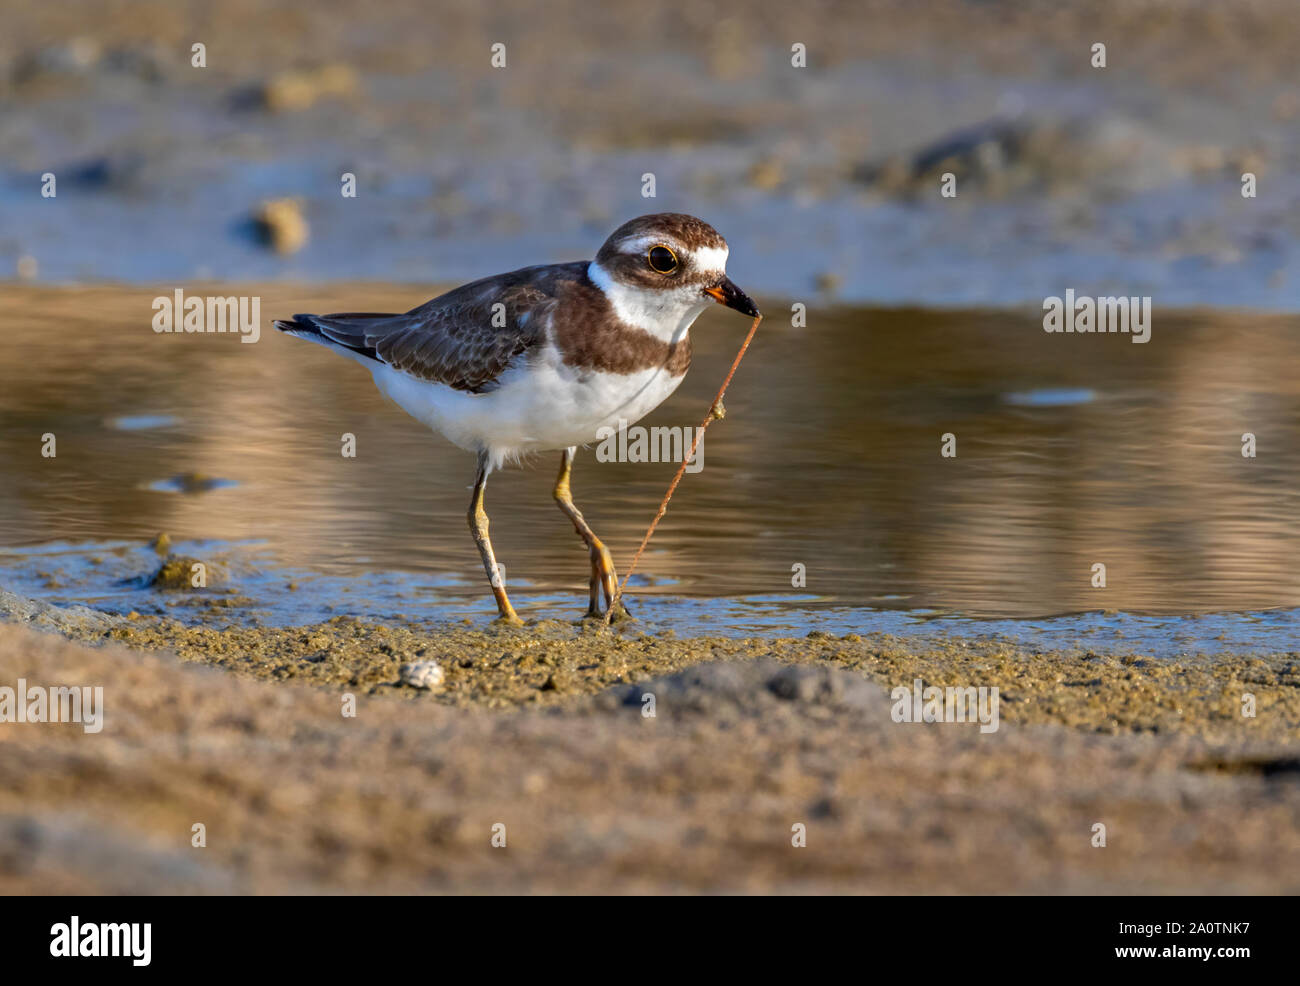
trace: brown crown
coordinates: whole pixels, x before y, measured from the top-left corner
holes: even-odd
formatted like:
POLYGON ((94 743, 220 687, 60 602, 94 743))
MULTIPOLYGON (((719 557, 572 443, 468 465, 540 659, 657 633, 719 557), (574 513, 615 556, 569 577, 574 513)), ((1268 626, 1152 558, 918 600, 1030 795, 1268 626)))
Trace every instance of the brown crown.
POLYGON ((638 217, 625 223, 613 232, 602 247, 597 259, 615 252, 615 245, 622 241, 642 236, 659 234, 678 243, 689 250, 705 247, 726 248, 726 241, 711 225, 693 216, 676 213, 660 213, 638 217))

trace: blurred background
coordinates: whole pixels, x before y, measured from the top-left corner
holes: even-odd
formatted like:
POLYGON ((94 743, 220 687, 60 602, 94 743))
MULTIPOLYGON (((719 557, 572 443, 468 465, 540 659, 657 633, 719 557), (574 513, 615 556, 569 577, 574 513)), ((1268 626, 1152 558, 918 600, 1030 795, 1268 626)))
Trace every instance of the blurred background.
POLYGON ((578 0, 322 2, 148 0, 44 3, 10 0, 0 43, 0 275, 45 281, 219 279, 350 279, 450 283, 525 264, 584 257, 624 218, 651 211, 699 212, 733 241, 733 275, 756 290, 803 299, 935 305, 1036 303, 1067 282, 1082 294, 1157 294, 1164 305, 1230 305, 1292 312, 1300 308, 1300 280, 1294 273, 1300 218, 1300 89, 1296 61, 1300 24, 1292 0, 1107 0, 984 2, 878 0, 589 4, 578 0), (257 224, 267 200, 295 199, 270 232, 257 224), (44 172, 58 175, 57 201, 34 195, 44 172), (957 199, 938 197, 939 174, 957 175, 957 199), (1241 198, 1241 174, 1258 175, 1258 198, 1241 198), (341 174, 356 175, 357 198, 340 196, 341 174), (656 198, 641 197, 644 173, 656 175, 656 198), (206 68, 191 66, 193 44, 206 46, 206 68), (1106 44, 1106 68, 1092 67, 1095 42, 1106 44), (505 45, 505 68, 491 67, 492 45, 505 45), (793 45, 806 46, 806 67, 792 67, 793 45))
MULTIPOLYGON (((268 330, 269 319, 300 311, 404 310, 459 282, 529 264, 589 257, 617 224, 642 212, 687 211, 709 220, 731 241, 730 275, 770 313, 728 399, 729 419, 708 434, 704 472, 688 478, 643 567, 639 590, 675 599, 743 598, 748 608, 651 611, 722 630, 806 624, 806 606, 847 606, 849 626, 868 608, 1029 618, 1093 609, 1171 615, 1300 605, 1296 528, 1300 191, 1300 23, 1293 0, 1110 2, 511 3, 169 2, 10 3, 0 44, 0 320, 0 496, 0 578, 29 594, 119 608, 212 614, 151 584, 159 531, 180 551, 220 561, 225 619, 304 620, 334 613, 490 615, 463 515, 473 463, 386 404, 356 365, 268 330), (1045 335, 1040 302, 1065 292, 1153 296, 1153 341, 1045 335), (151 299, 180 287, 187 293, 261 297, 263 340, 153 335, 151 299), (61 436, 57 460, 37 454, 45 432, 61 436), (342 432, 358 435, 358 460, 338 455, 342 432), (942 434, 957 435, 957 459, 939 457, 942 434), (1109 566, 1105 593, 1090 584, 1095 562, 1109 566), (1258 458, 1240 455, 1245 432, 1258 435, 1258 458), (939 196, 941 174, 956 175, 957 197, 939 196), (40 196, 44 173, 57 175, 57 198, 40 196), (1243 172, 1257 176, 1257 197, 1241 196, 1243 172), (807 305, 807 326, 790 324, 791 305, 807 305), (793 565, 807 566, 807 585, 791 586, 793 565)), ((494 478, 489 501, 497 550, 527 607, 580 609, 586 557, 550 500, 551 458, 494 478)), ((598 464, 586 454, 574 473, 577 501, 621 560, 630 556, 673 470, 670 464, 598 464)), ((746 326, 722 311, 700 319, 694 373, 647 425, 696 426, 746 326)))

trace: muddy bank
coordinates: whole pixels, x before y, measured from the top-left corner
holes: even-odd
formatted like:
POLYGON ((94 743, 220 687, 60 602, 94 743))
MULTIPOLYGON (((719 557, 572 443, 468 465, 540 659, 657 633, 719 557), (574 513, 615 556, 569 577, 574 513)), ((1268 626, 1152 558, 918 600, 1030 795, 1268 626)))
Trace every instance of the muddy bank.
MULTIPOLYGON (((628 680, 659 664, 638 687, 491 713, 447 707, 441 700, 391 701, 392 687, 356 687, 356 717, 342 715, 344 687, 303 687, 223 672, 113 645, 93 648, 12 625, 0 627, 0 683, 102 685, 105 728, 91 735, 76 725, 8 724, 0 728, 0 891, 182 893, 350 891, 695 892, 1295 892, 1300 852, 1300 790, 1285 747, 1224 723, 1225 738, 1209 740, 1166 728, 1136 736, 1136 719, 1118 737, 1055 725, 1004 724, 987 736, 975 726, 895 724, 885 692, 856 671, 818 662, 791 667, 779 658, 856 644, 819 640, 767 645, 777 659, 755 657, 758 643, 675 675, 670 668, 708 654, 704 642, 649 643, 654 659, 632 657, 639 640, 611 648, 629 662, 628 680), (642 691, 656 693, 656 717, 642 717, 642 691), (795 825, 805 826, 807 847, 791 846, 795 825), (1096 824, 1106 825, 1107 846, 1092 846, 1096 824), (206 847, 192 846, 194 825, 205 825, 206 847), (505 848, 491 846, 496 825, 505 825, 505 848)), ((503 698, 517 687, 500 667, 482 675, 452 664, 449 695, 466 702, 497 678, 503 698)), ((1065 681, 1020 690, 1026 701, 1004 702, 1007 712, 1032 704, 1048 719, 1080 669, 1065 669, 1065 681)), ((1294 750, 1294 686, 1253 683, 1272 699, 1255 723, 1283 718, 1294 750)), ((1130 686, 1135 706, 1183 694, 1173 669, 1161 689, 1130 686)), ((482 633, 455 641, 466 652, 525 648, 482 633)), ((1176 698, 1192 720, 1214 733, 1197 699, 1176 698)), ((587 643, 575 638, 554 651, 576 664, 587 643)), ((539 651, 556 648, 545 632, 527 635, 539 651)), ((596 677, 577 667, 583 690, 597 690, 596 677)), ((351 638, 353 627, 309 630, 351 638)), ((1087 673, 1119 684, 1116 669, 1087 673)))
POLYGON ((217 629, 144 619, 129 620, 102 633, 104 639, 138 649, 176 652, 183 660, 213 665, 256 678, 360 689, 370 695, 422 696, 401 683, 402 664, 435 660, 445 669, 445 685, 431 700, 446 704, 495 708, 535 704, 545 706, 710 661, 772 660, 786 664, 817 663, 858 673, 889 689, 920 677, 928 684, 999 687, 1005 720, 1022 723, 1054 723, 1104 732, 1180 732, 1213 737, 1300 739, 1300 662, 1289 656, 1175 660, 1095 654, 1030 653, 1013 648, 962 641, 924 646, 884 634, 834 636, 813 631, 805 638, 678 638, 672 634, 617 633, 555 621, 536 621, 523 631, 450 629, 431 634, 425 629, 384 626, 341 617, 309 627, 217 629), (1255 693, 1259 714, 1253 722, 1241 716, 1242 694, 1255 693))
POLYGON ((966 640, 911 640, 886 634, 832 634, 815 630, 800 638, 679 637, 671 631, 647 632, 635 622, 614 631, 586 621, 532 620, 524 629, 396 626, 343 617, 306 627, 198 626, 134 613, 124 618, 80 607, 64 610, 0 591, 0 617, 55 631, 74 640, 177 655, 182 662, 210 665, 253 679, 324 686, 369 695, 463 707, 557 706, 613 688, 714 661, 770 661, 785 665, 818 665, 852 672, 888 690, 922 679, 926 685, 999 688, 1002 720, 1024 724, 1055 724, 1104 733, 1180 733, 1221 740, 1300 741, 1300 661, 1294 654, 1197 657, 1174 660, 1135 655, 1026 650, 1016 645, 966 640), (436 689, 413 688, 404 679, 403 666, 436 663, 442 672, 436 689), (1253 695, 1255 717, 1242 716, 1243 696, 1253 695))
POLYGON ((0 724, 0 891, 213 893, 349 891, 692 892, 1294 892, 1300 857, 1300 791, 1295 754, 1300 734, 1300 663, 1291 656, 1186 661, 1019 651, 958 641, 924 648, 885 635, 764 639, 684 638, 536 620, 522 630, 401 627, 343 618, 305 627, 215 629, 45 605, 6 592, 0 595, 0 685, 103 687, 103 730, 89 733, 77 724, 0 724), (919 677, 927 684, 1000 688, 997 731, 982 732, 978 723, 927 724, 894 722, 888 690, 919 677), (1106 825, 1107 846, 1092 846, 1096 824, 1106 825), (195 824, 204 825, 206 847, 191 846, 195 824), (806 847, 790 844, 795 825, 805 826, 806 847), (491 846, 498 824, 505 826, 506 847, 491 846), (1245 694, 1253 696, 1256 716, 1241 715, 1245 694), (433 661, 442 675, 413 674, 433 661))

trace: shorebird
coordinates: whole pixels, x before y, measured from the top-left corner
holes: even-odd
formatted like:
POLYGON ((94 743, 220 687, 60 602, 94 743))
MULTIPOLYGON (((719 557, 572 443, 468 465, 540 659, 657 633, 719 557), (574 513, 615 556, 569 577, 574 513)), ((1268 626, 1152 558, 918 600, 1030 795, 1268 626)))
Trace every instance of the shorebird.
POLYGON ((712 302, 756 318, 758 307, 726 276, 727 242, 712 226, 690 215, 666 213, 638 217, 617 228, 592 260, 530 267, 468 283, 403 314, 353 313, 322 315, 301 314, 274 323, 283 332, 324 345, 367 366, 379 390, 417 420, 477 457, 477 470, 467 519, 497 604, 500 623, 522 624, 508 598, 491 543, 483 495, 492 471, 531 452, 563 450, 553 496, 587 547, 591 566, 587 617, 600 618, 616 597, 617 577, 609 551, 588 525, 571 497, 570 476, 577 447, 596 441, 601 428, 634 423, 661 404, 681 383, 692 359, 689 328, 712 302))

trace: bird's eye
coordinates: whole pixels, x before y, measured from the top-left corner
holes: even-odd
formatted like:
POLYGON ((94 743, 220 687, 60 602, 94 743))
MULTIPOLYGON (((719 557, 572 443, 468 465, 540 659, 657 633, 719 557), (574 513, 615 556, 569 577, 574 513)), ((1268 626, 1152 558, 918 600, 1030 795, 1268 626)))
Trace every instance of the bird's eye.
POLYGON ((662 245, 657 245, 648 252, 648 261, 650 268, 661 274, 669 274, 675 271, 678 266, 677 258, 671 249, 662 245))

